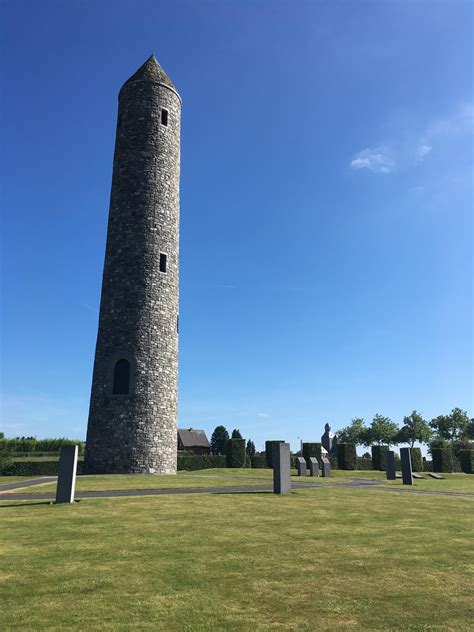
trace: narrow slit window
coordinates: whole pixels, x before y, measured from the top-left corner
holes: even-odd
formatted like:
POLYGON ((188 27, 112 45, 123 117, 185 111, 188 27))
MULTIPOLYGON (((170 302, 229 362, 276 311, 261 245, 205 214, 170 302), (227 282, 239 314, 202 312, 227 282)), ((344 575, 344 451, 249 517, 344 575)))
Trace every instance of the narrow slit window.
POLYGON ((162 125, 167 126, 168 126, 168 110, 164 109, 162 109, 161 112, 161 121, 162 125))
POLYGON ((124 395, 129 393, 130 383, 130 363, 125 359, 121 359, 116 362, 114 369, 113 388, 113 394, 122 394, 124 395))
POLYGON ((164 253, 160 253, 159 268, 160 272, 166 273, 167 269, 167 255, 164 253))

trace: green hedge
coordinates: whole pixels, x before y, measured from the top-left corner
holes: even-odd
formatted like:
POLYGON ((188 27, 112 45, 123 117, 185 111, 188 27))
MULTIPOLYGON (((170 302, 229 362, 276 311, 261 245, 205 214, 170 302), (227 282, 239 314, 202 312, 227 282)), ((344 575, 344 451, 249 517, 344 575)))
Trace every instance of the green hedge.
POLYGON ((442 447, 431 447, 432 460, 433 472, 447 473, 452 472, 454 468, 452 447, 447 445, 442 447))
POLYGON ((40 452, 55 453, 59 454, 60 449, 62 445, 78 445, 80 455, 84 454, 85 443, 81 441, 63 438, 47 439, 43 439, 39 440, 33 437, 18 437, 8 439, 6 438, 0 439, 0 451, 6 451, 10 453, 28 453, 28 454, 40 452))
MULTIPOLYGON (((7 462, 4 466, 0 468, 0 475, 23 476, 33 476, 58 475, 59 460, 55 461, 35 461, 7 462)), ((215 468, 226 468, 226 457, 219 455, 194 455, 192 456, 178 456, 177 461, 177 470, 197 470, 215 468)), ((83 460, 78 460, 77 475, 83 474, 83 460)))
MULTIPOLYGON (((9 476, 54 476, 58 474, 59 462, 58 460, 54 461, 32 461, 12 462, 3 467, 0 471, 0 475, 9 476)), ((79 475, 83 473, 83 461, 78 460, 77 467, 77 474, 79 475)))
POLYGON ((250 460, 251 460, 251 467, 257 469, 263 469, 267 468, 267 462, 266 455, 253 455, 250 460))
POLYGON ((373 469, 372 464, 372 460, 371 458, 361 457, 357 457, 357 470, 371 470, 373 469))
POLYGON ((474 473, 474 447, 469 449, 464 449, 460 450, 460 463, 462 472, 467 473, 474 473))
POLYGON ((411 455, 412 471, 416 472, 418 473, 423 471, 423 462, 422 457, 421 448, 417 448, 413 447, 415 448, 411 448, 411 455))
POLYGON ((386 453, 388 449, 388 445, 375 445, 371 447, 372 461, 372 469, 374 470, 385 471, 386 467, 386 453))
POLYGON ((356 448, 355 444, 345 443, 337 443, 337 460, 339 468, 343 470, 353 470, 357 469, 357 457, 356 448))
POLYGON ((226 463, 228 468, 240 468, 245 467, 246 461, 245 440, 238 438, 232 438, 227 441, 226 448, 226 463))
POLYGON ((310 457, 316 457, 319 463, 321 464, 321 443, 304 442, 302 445, 302 456, 305 458, 308 469, 310 465, 310 457))
POLYGON ((282 440, 268 440, 265 443, 266 468, 273 468, 272 458, 273 450, 273 445, 276 444, 285 442, 282 440))
POLYGON ((195 455, 191 456, 177 456, 177 470, 196 470, 216 468, 226 468, 226 456, 222 455, 195 455))

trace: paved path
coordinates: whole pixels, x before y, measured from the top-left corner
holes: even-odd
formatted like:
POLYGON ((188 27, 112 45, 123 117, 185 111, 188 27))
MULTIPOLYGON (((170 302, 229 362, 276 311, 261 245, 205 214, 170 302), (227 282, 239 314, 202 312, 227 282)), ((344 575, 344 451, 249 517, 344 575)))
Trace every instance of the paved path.
POLYGON ((0 493, 4 491, 13 490, 18 489, 25 488, 43 483, 48 483, 53 482, 57 480, 57 476, 45 476, 43 477, 39 477, 22 481, 18 481, 11 483, 4 484, 0 484, 0 493))
MULTIPOLYGON (((194 488, 174 488, 131 490, 87 491, 79 492, 75 494, 76 499, 108 497, 123 497, 169 495, 214 493, 212 494, 247 494, 263 492, 271 492, 273 488, 270 481, 262 485, 194 488)), ((396 487, 382 487, 384 481, 378 481, 367 479, 353 479, 346 482, 323 483, 317 482, 292 482, 292 489, 298 489, 324 487, 365 488, 386 492, 393 492, 432 495, 439 495, 474 498, 474 493, 424 490, 396 487)), ((48 502, 55 499, 55 493, 14 493, 10 492, 4 495, 0 494, 0 501, 29 501, 48 502)), ((42 478, 0 486, 0 492, 9 489, 19 489, 43 482, 49 482, 57 477, 44 477, 42 478)), ((231 477, 219 477, 228 479, 231 477)))

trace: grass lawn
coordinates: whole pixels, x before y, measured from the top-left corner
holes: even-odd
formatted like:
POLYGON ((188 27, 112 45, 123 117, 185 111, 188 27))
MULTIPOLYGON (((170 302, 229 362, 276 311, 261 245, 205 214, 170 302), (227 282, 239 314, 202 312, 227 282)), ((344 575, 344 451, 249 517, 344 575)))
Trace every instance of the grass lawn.
POLYGON ((199 632, 213 631, 316 630, 474 630, 474 552, 472 544, 473 499, 468 498, 381 493, 372 490, 322 487, 297 491, 287 496, 276 496, 270 493, 94 499, 58 506, 39 503, 0 503, 0 617, 2 630, 155 630, 199 632))
MULTIPOLYGON (((196 471, 181 471, 176 475, 93 475, 77 477, 76 491, 89 491, 145 489, 184 488, 242 486, 249 486, 267 483, 271 485, 273 474, 271 470, 261 469, 209 469, 196 471)), ((468 474, 445 474, 445 480, 437 481, 427 477, 423 480, 414 482, 413 489, 423 489, 435 491, 447 491, 470 492, 474 494, 474 476, 468 474)), ((383 481, 385 486, 394 487, 403 487, 401 480, 391 481, 386 481, 385 473, 376 471, 349 471, 333 470, 331 478, 309 478, 303 479, 296 476, 296 470, 293 470, 293 482, 315 482, 327 484, 342 483, 355 478, 360 478, 383 481)), ((28 492, 35 493, 52 492, 56 491, 56 483, 47 483, 28 488, 28 492)))

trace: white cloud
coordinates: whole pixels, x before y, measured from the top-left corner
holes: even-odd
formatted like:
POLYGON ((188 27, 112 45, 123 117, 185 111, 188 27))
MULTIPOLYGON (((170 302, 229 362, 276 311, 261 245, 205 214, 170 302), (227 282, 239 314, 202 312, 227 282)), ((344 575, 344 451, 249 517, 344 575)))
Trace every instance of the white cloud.
POLYGON ((381 173, 388 174, 395 170, 396 164, 389 151, 386 147, 376 147, 374 148, 367 148, 357 153, 351 161, 351 168, 357 170, 363 169, 365 168, 374 173, 381 173))
POLYGON ((398 138, 394 138, 384 146, 370 147, 358 152, 353 158, 350 165, 353 170, 367 169, 373 173, 389 174, 396 170, 418 165, 424 161, 434 150, 442 151, 443 142, 472 133, 474 129, 474 103, 461 103, 447 116, 433 119, 417 133, 410 133, 400 127, 398 138))
POLYGON ((262 418, 269 418, 270 416, 270 414, 263 412, 259 412, 257 415, 257 417, 262 418))
POLYGON ((417 148, 416 153, 419 159, 422 159, 432 151, 432 147, 430 145, 424 144, 420 144, 417 148))

